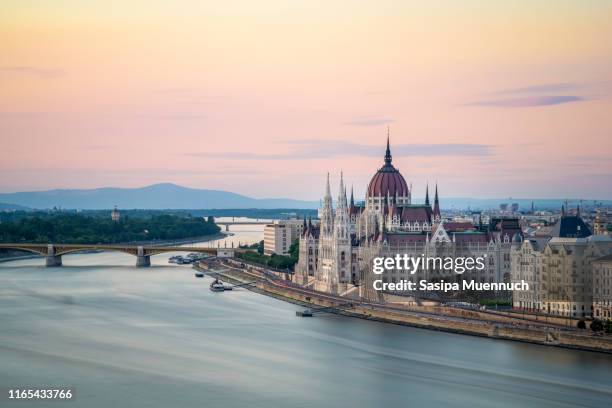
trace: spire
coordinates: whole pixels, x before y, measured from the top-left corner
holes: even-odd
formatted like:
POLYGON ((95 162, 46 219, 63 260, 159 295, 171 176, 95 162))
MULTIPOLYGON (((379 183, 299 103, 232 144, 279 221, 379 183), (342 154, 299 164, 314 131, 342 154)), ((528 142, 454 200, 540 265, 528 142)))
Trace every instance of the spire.
POLYGON ((389 126, 387 126, 387 143, 385 157, 385 164, 386 166, 390 166, 392 161, 392 158, 390 150, 389 131, 389 126))
POLYGON ((350 204, 351 207, 354 207, 354 201, 353 186, 351 186, 350 204))
POLYGON ((435 190, 434 204, 433 213, 434 217, 441 217, 439 205, 438 192, 437 183, 436 181, 435 190))
POLYGON ((576 217, 578 217, 579 219, 580 215, 580 206, 578 203, 576 210, 576 217))
POLYGON ((321 218, 321 233, 324 235, 331 235, 333 228, 333 212, 329 173, 327 175, 326 188, 326 192, 323 200, 323 204, 320 212, 321 218))
POLYGON ((343 177, 343 173, 341 172, 340 182, 339 189, 338 202, 337 204, 339 208, 345 208, 347 207, 346 196, 346 190, 344 186, 343 177))
POLYGON ((430 206, 429 197, 428 188, 428 184, 427 182, 426 188, 425 205, 430 206))
POLYGON ((565 206, 566 205, 562 204, 561 211, 561 215, 564 216, 565 216, 565 206))

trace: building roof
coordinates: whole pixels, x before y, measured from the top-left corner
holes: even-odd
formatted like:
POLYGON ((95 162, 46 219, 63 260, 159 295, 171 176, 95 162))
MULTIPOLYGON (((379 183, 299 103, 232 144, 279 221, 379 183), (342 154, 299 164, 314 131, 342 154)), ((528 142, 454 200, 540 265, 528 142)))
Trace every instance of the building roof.
POLYGON ((602 262, 608 263, 612 263, 612 254, 607 255, 596 259, 592 262, 599 262, 604 263, 602 262))
POLYGON ((392 164, 392 158, 389 145, 389 140, 387 137, 387 146, 384 165, 375 173, 368 186, 366 197, 405 197, 409 195, 409 188, 404 178, 401 174, 392 164))
POLYGON ((402 223, 411 222, 409 223, 419 222, 421 223, 426 222, 431 224, 432 214, 431 207, 424 205, 410 205, 408 206, 398 207, 399 216, 402 223))
POLYGON ((563 215, 560 219, 552 228, 551 235, 555 237, 568 238, 586 238, 592 234, 589 228, 579 216, 575 215, 563 215))

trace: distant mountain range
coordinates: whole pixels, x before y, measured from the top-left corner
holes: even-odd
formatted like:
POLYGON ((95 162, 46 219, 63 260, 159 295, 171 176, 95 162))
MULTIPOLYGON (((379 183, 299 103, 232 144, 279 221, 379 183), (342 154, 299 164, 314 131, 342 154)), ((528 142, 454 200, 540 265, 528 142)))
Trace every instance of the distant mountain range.
MULTIPOLYGON (((50 209, 54 207, 68 209, 109 209, 116 205, 122 209, 246 209, 250 208, 265 209, 317 209, 320 201, 304 201, 289 199, 256 199, 230 192, 216 190, 196 189, 166 183, 137 188, 60 189, 43 191, 8 193, 0 194, 0 209, 50 209)), ((441 205, 443 209, 497 209, 501 203, 518 203, 520 210, 530 210, 532 200, 537 209, 547 209, 560 208, 565 200, 559 199, 510 199, 449 198, 441 197, 441 205)), ((612 200, 597 200, 604 205, 612 205, 612 200)), ((579 200, 570 200, 570 207, 575 206, 579 200)), ((593 205, 594 200, 587 200, 584 204, 593 205)))
POLYGON ((68 209, 109 209, 116 205, 120 208, 125 209, 234 209, 254 208, 265 209, 271 208, 306 209, 318 207, 319 201, 304 201, 288 199, 256 199, 230 192, 214 190, 188 188, 168 183, 152 185, 140 188, 108 188, 86 189, 60 189, 43 191, 8 193, 0 194, 0 202, 8 207, 26 207, 38 209, 50 209, 54 207, 68 209))
POLYGON ((28 210, 29 208, 27 207, 15 204, 9 204, 0 202, 0 211, 7 210, 28 210))

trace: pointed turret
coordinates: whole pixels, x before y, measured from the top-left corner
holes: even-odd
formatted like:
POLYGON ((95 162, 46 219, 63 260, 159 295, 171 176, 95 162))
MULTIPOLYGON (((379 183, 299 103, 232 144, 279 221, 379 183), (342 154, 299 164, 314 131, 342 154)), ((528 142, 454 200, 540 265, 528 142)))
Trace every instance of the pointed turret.
POLYGON ((326 188, 326 192, 324 198, 324 205, 327 205, 328 201, 331 205, 332 198, 331 195, 330 180, 329 171, 327 174, 326 188))
POLYGON ((331 235, 333 230, 333 212, 331 192, 330 184, 329 173, 327 175, 326 188, 326 192, 323 201, 323 205, 320 211, 321 217, 321 235, 331 235))
POLYGON ((343 179, 343 174, 341 171, 341 175, 339 188, 338 203, 337 202, 338 209, 343 208, 341 209, 346 209, 347 207, 346 188, 345 190, 343 179))
POLYGON ((441 215, 439 205, 438 191, 437 184, 436 182, 435 190, 434 205, 433 212, 434 218, 439 219, 441 219, 441 215))
POLYGON ((354 199, 353 186, 351 186, 350 204, 350 207, 354 207, 354 199))
POLYGON ((426 188, 425 205, 430 206, 429 196, 428 189, 428 184, 427 182, 426 188))
POLYGON ((344 185, 343 176, 342 171, 340 180, 339 191, 337 206, 335 213, 334 224, 334 236, 339 239, 347 239, 349 235, 349 225, 348 210, 346 193, 346 189, 344 185))
POLYGON ((387 127, 387 143, 385 157, 384 159, 385 163, 386 166, 390 166, 392 162, 392 156, 390 150, 390 144, 389 131, 389 127, 387 127))

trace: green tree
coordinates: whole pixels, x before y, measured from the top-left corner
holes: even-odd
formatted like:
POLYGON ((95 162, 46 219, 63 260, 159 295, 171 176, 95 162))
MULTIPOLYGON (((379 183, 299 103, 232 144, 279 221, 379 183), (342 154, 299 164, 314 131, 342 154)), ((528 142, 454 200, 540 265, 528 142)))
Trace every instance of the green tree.
POLYGON ((602 321, 597 319, 594 319, 590 325, 591 330, 594 332, 600 332, 604 330, 604 325, 602 321))

